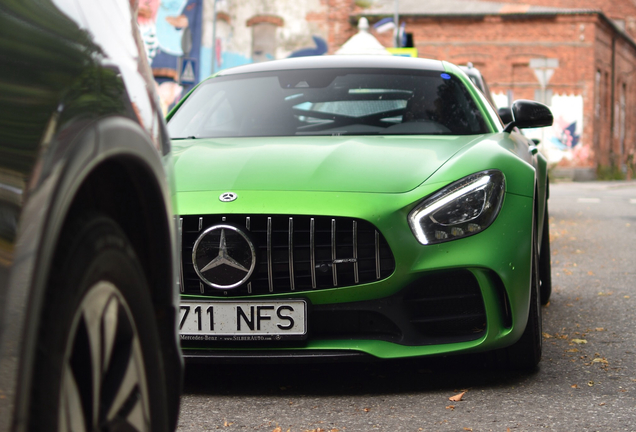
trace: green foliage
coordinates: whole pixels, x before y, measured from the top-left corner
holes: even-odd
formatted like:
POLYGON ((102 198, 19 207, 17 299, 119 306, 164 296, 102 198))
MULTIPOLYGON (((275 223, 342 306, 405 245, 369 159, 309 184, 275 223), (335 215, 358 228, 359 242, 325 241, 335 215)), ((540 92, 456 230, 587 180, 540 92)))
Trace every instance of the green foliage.
POLYGON ((606 166, 599 165, 597 168, 597 179, 602 181, 619 180, 625 180, 625 175, 620 168, 614 165, 606 166))

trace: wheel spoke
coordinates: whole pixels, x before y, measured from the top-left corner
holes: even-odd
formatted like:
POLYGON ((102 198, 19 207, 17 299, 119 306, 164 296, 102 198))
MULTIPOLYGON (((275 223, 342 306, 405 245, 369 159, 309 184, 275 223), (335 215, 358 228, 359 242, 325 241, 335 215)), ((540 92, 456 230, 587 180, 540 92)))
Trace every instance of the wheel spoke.
POLYGON ((67 431, 79 432, 86 431, 86 421, 82 404, 80 391, 70 366, 67 363, 63 376, 62 391, 60 404, 61 404, 60 414, 58 424, 58 429, 60 432, 67 431))
POLYGON ((91 424, 94 428, 98 423, 102 386, 102 380, 104 359, 104 334, 102 325, 108 309, 108 303, 109 294, 107 289, 100 289, 99 283, 93 290, 89 292, 84 302, 83 312, 83 316, 86 326, 90 350, 90 368, 92 383, 93 383, 92 390, 91 424))
POLYGON ((119 305, 116 297, 113 296, 109 301, 104 311, 102 319, 103 345, 102 372, 106 371, 110 363, 113 352, 118 323, 118 317, 119 305))
POLYGON ((103 281, 97 283, 89 290, 81 303, 75 323, 69 336, 70 349, 65 362, 66 366, 63 376, 63 383, 59 413, 60 431, 111 430, 127 430, 150 431, 149 408, 149 397, 145 374, 141 344, 134 322, 125 301, 113 284, 103 281))
POLYGON ((125 367, 125 371, 123 377, 117 387, 112 403, 109 408, 105 419, 109 423, 118 419, 126 419, 139 430, 144 430, 145 419, 143 417, 143 405, 147 398, 143 393, 145 389, 141 354, 139 342, 135 337, 132 342, 132 348, 125 367), (134 423, 131 422, 131 413, 136 412, 138 407, 142 415, 140 419, 134 423))

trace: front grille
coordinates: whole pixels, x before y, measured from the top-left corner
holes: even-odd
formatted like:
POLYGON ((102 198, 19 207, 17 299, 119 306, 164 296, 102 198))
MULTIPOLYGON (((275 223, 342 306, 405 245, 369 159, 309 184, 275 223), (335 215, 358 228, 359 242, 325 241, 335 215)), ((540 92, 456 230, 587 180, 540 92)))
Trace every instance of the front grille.
POLYGON ((351 286, 381 280, 391 275, 395 268, 395 263, 391 250, 381 233, 369 222, 357 219, 321 216, 259 215, 196 215, 181 217, 182 241, 182 269, 181 292, 185 294, 238 296, 305 291, 351 286), (211 287, 201 281, 193 266, 192 253, 195 242, 206 229, 217 224, 233 225, 248 232, 256 249, 256 267, 249 281, 231 290, 224 290, 211 287))

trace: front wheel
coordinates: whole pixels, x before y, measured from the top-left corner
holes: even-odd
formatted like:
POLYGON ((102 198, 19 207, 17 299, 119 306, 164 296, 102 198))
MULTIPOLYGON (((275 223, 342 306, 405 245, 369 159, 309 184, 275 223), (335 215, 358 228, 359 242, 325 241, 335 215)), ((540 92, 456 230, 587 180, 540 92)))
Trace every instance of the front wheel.
POLYGON ((133 431, 146 432, 167 430, 166 392, 162 374, 163 362, 153 309, 145 276, 133 250, 124 234, 112 220, 103 216, 93 216, 64 231, 62 238, 70 238, 57 256, 46 299, 39 336, 34 379, 30 431, 133 431))
POLYGON ((542 353, 542 315, 540 299, 539 271, 537 247, 536 240, 533 240, 531 271, 531 281, 530 288, 531 292, 529 314, 526 327, 520 339, 513 345, 503 350, 504 359, 507 367, 516 370, 534 370, 540 361, 542 353))
POLYGON ((539 256, 540 293, 541 304, 546 305, 550 299, 552 291, 551 268, 551 256, 549 230, 549 220, 548 205, 546 200, 543 226, 541 248, 539 256))

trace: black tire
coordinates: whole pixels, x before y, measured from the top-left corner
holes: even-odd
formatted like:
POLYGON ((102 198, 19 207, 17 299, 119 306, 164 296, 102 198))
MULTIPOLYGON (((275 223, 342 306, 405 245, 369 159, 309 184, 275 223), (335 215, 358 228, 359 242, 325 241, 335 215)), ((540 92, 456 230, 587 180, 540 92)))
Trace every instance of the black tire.
POLYGON ((29 430, 38 431, 96 430, 107 431, 168 431, 165 383, 160 345, 147 281, 136 256, 125 235, 111 219, 96 214, 65 228, 61 238, 70 240, 57 252, 42 315, 35 366, 29 430))
POLYGON ((508 368, 514 370, 532 371, 536 368, 541 359, 542 351, 542 314, 540 300, 539 274, 538 263, 537 242, 533 240, 533 250, 530 305, 528 320, 524 331, 520 339, 513 345, 505 349, 503 354, 508 368))
POLYGON ((551 254, 550 247, 548 202, 546 200, 544 216, 544 221, 542 235, 541 249, 539 255, 539 266, 540 288, 540 296, 541 304, 544 305, 548 304, 552 291, 551 268, 551 254))

